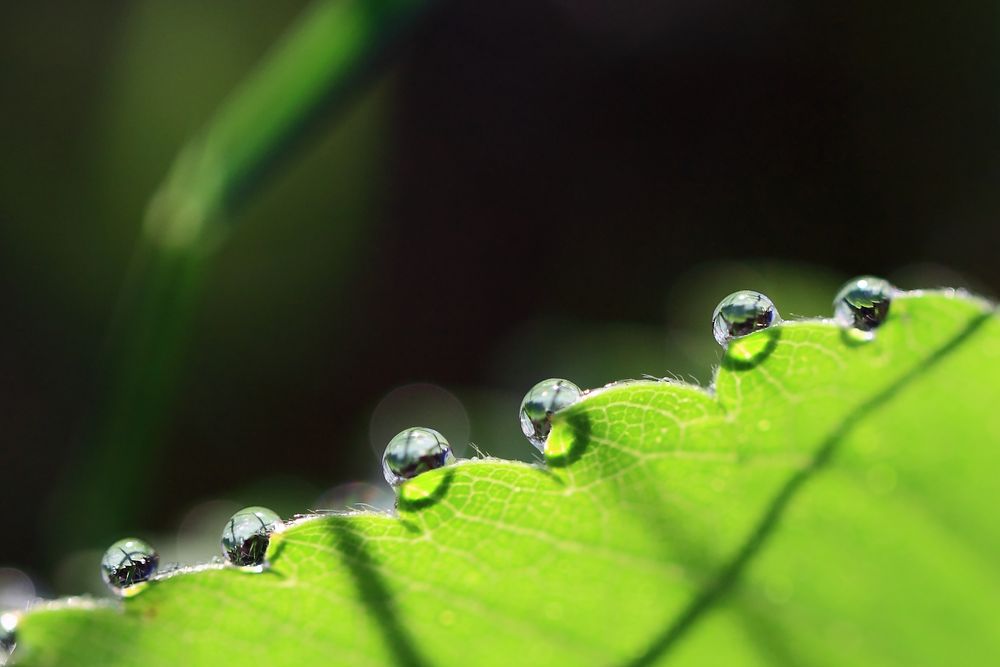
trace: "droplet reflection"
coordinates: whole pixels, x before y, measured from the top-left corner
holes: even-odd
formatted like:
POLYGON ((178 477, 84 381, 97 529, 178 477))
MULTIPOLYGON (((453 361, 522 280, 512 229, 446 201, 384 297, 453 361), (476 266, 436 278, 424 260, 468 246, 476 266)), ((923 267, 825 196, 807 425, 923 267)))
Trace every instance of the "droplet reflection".
POLYGON ((731 341, 768 327, 781 321, 780 317, 772 301, 766 296, 756 291, 742 290, 729 295, 720 302, 712 316, 713 333, 717 342, 724 347, 731 341))
POLYGON ((280 517, 268 508, 254 506, 241 509, 230 518, 223 530, 221 541, 223 554, 228 561, 239 567, 255 567, 263 565, 271 534, 282 525, 280 517))
POLYGON ((843 327, 867 334, 881 325, 887 318, 892 299, 897 291, 895 287, 884 279, 868 276, 863 276, 850 281, 841 288, 834 301, 834 319, 843 327))
POLYGON ((551 418, 557 412, 575 403, 580 399, 581 391, 579 387, 570 381, 556 378, 551 378, 538 383, 528 391, 521 403, 519 415, 522 432, 535 447, 544 452, 546 440, 551 430, 551 418))
POLYGON ((101 564, 102 577, 111 590, 120 595, 127 595, 135 592, 134 587, 149 580, 157 571, 159 564, 159 555, 148 543, 136 538, 126 538, 115 543, 105 552, 101 564))
POLYGON ((385 478, 390 485, 395 486, 402 484, 405 480, 413 478, 426 471, 449 465, 455 461, 450 445, 443 435, 433 429, 418 427, 412 427, 397 434, 388 444, 383 455, 383 470, 385 478))
POLYGON ((8 659, 12 654, 16 646, 16 630, 19 619, 19 615, 13 611, 0 614, 0 665, 5 665, 8 659))

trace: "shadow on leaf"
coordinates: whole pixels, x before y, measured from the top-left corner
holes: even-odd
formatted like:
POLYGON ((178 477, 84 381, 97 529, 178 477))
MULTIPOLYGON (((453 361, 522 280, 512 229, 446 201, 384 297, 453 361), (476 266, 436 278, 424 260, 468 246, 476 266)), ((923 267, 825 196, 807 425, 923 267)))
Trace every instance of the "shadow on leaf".
POLYGON ((424 474, 406 482, 400 487, 397 508, 404 511, 413 511, 423 509, 434 505, 446 495, 451 485, 454 474, 454 469, 446 469, 440 474, 424 474))
POLYGON ((565 467, 578 460, 584 453, 589 445, 591 433, 591 426, 589 416, 584 412, 572 412, 561 419, 562 423, 559 428, 554 428, 546 443, 545 452, 546 462, 553 467, 565 467))
POLYGON ((735 371, 746 371, 754 368, 770 356, 776 348, 782 335, 780 328, 769 328, 749 336, 731 341, 725 352, 722 365, 726 370, 735 371))
POLYGON ((369 610, 387 646, 395 656, 395 664, 407 667, 422 667, 428 663, 420 654, 409 632, 402 622, 389 594, 389 589, 378 570, 379 564, 369 551, 364 538, 347 518, 330 522, 330 529, 343 562, 354 580, 359 597, 369 610))

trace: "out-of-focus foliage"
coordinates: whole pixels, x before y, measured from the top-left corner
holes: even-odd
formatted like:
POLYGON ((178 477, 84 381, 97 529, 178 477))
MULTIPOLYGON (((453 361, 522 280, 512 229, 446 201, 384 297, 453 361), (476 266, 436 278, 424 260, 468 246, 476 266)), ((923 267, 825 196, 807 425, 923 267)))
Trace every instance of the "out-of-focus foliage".
MULTIPOLYGON (((54 520, 54 532, 63 544, 79 545, 134 521, 140 509, 127 501, 146 485, 139 476, 120 474, 122 460, 139 469, 159 460, 165 419, 174 403, 178 382, 188 365, 184 362, 212 259, 239 220, 248 195, 318 117, 341 111, 358 85, 359 74, 380 57, 384 42, 422 6, 419 0, 381 0, 369 3, 319 1, 309 8, 255 70, 229 95, 207 124, 186 142, 144 212, 141 234, 111 330, 103 401, 94 407, 95 424, 85 436, 87 449, 60 498, 66 508, 54 520)), ((322 236, 336 252, 308 239, 308 253, 297 247, 298 266, 308 266, 307 255, 322 257, 322 275, 305 272, 309 285, 336 285, 351 265, 347 251, 355 247, 362 221, 376 209, 371 200, 375 179, 370 176, 371 156, 376 154, 378 114, 368 105, 360 105, 363 113, 328 137, 352 155, 370 156, 324 169, 307 159, 315 178, 333 179, 337 186, 324 188, 338 197, 338 210, 327 209, 321 227, 339 232, 322 236)), ((163 34, 164 24, 184 23, 185 9, 153 2, 136 20, 136 33, 163 34)), ((139 115, 130 108, 170 94, 148 77, 125 77, 142 83, 135 99, 125 98, 117 107, 132 124, 139 115)), ((156 73, 161 52, 137 38, 129 66, 156 73)), ((279 307, 268 308, 255 331, 289 327, 292 319, 279 307)), ((268 288, 245 280, 230 301, 240 303, 243 295, 268 292, 268 288)), ((180 49, 190 40, 194 48, 210 46, 196 34, 183 36, 180 49)))

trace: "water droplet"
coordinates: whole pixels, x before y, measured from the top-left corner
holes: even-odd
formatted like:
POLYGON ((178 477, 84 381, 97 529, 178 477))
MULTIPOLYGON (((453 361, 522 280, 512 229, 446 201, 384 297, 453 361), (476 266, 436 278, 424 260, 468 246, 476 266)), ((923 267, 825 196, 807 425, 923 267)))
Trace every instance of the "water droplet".
POLYGON ((866 333, 871 332, 884 322, 888 314, 892 298, 898 290, 887 281, 878 277, 865 276, 850 281, 841 288, 834 301, 834 318, 841 326, 866 333))
POLYGON ((725 347, 732 340, 765 328, 782 321, 772 301, 766 296, 756 291, 742 290, 731 294, 722 300, 714 311, 712 319, 714 337, 719 344, 725 347))
POLYGON ((545 442, 551 429, 551 418, 553 414, 577 402, 582 394, 580 388, 568 380, 553 378, 538 383, 525 395, 520 407, 520 419, 522 431, 529 441, 540 450, 544 452, 545 442))
MULTIPOLYGON (((468 410, 456 395, 441 386, 424 382, 398 386, 384 396, 372 411, 368 433, 372 451, 380 457, 387 442, 400 431, 414 424, 431 424, 441 433, 446 433, 453 446, 453 453, 457 456, 461 455, 470 435, 470 422, 468 410)), ((381 491, 386 492, 384 485, 379 484, 381 491)), ((395 493, 391 498, 395 503, 395 493)))
POLYGON ((7 660, 12 654, 16 646, 16 631, 19 619, 19 615, 13 611, 0 614, 0 665, 6 664, 7 660))
POLYGON ((455 461, 450 444, 439 432, 429 428, 413 427, 404 430, 391 439, 385 450, 383 457, 383 471, 388 484, 395 486, 424 472, 451 464, 455 461))
POLYGON ((130 593, 132 588, 148 580, 156 573, 159 563, 159 555, 149 544, 136 538, 127 538, 114 543, 105 553, 101 562, 101 574, 106 584, 116 593, 123 595, 130 593))
POLYGON ((252 506, 243 509, 234 514, 225 525, 221 538, 222 552, 228 561, 239 567, 255 567, 263 565, 271 534, 282 525, 280 517, 273 511, 265 507, 252 506))

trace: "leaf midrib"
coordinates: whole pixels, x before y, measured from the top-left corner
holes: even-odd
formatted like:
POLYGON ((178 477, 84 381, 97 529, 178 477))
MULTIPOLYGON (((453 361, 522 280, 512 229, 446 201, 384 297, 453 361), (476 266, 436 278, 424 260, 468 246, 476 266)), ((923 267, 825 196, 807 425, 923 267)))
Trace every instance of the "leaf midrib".
POLYGON ((624 667, 646 667, 665 657, 714 605, 725 596, 777 527, 782 516, 798 493, 808 482, 826 467, 840 445, 855 428, 885 405, 905 388, 947 357, 967 340, 996 314, 995 308, 989 308, 971 319, 964 328, 920 363, 855 409, 837 424, 817 448, 810 463, 792 475, 775 495, 761 518, 733 556, 723 565, 717 578, 705 586, 638 658, 626 663, 624 667))

